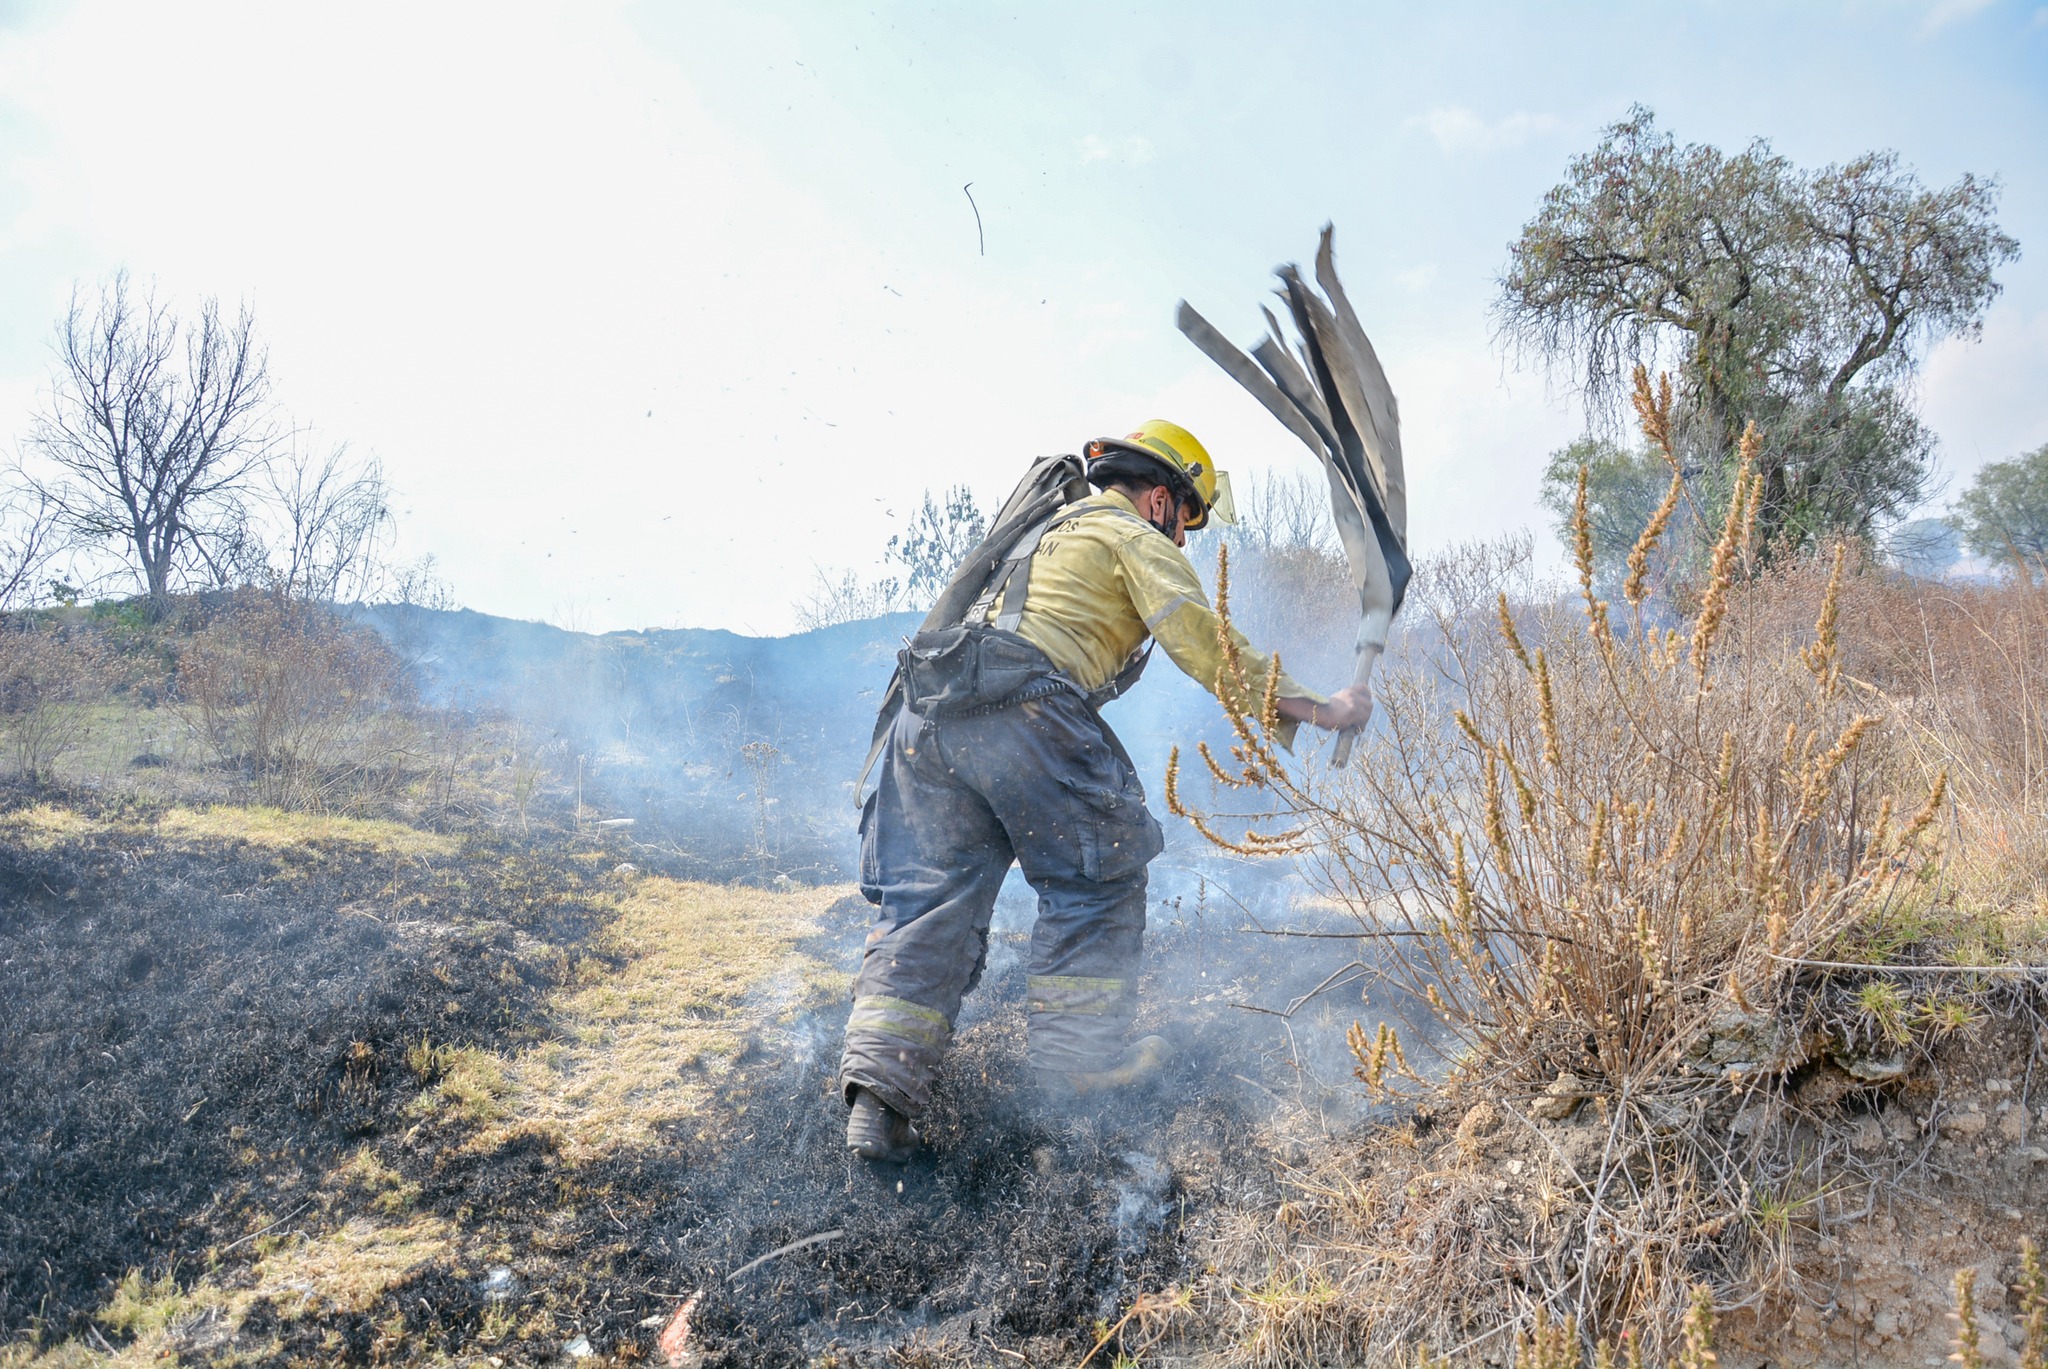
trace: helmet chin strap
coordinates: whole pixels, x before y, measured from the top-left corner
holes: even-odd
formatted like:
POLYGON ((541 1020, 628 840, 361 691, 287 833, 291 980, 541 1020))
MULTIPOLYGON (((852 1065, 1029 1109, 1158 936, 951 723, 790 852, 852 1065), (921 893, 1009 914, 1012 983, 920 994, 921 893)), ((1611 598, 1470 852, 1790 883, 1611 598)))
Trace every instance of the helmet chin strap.
MULTIPOLYGON (((1157 517, 1145 514, 1145 521, 1171 541, 1177 541, 1176 535, 1177 530, 1172 521, 1172 515, 1170 511, 1167 520, 1163 521, 1157 517)), ((1168 493, 1169 502, 1168 509, 1177 512, 1178 502, 1169 488, 1168 493)), ((1167 487, 1157 486, 1162 489, 1167 487)))

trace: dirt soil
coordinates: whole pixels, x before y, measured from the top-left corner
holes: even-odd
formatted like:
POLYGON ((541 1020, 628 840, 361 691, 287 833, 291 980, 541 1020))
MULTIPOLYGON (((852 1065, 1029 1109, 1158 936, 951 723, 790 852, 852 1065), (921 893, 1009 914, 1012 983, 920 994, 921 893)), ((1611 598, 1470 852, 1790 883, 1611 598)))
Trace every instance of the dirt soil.
POLYGON ((1946 1364, 1955 1348, 1954 1281, 1958 1269, 1973 1268, 1984 1361, 1992 1365, 2013 1364, 2024 1339, 2013 1296, 2022 1238, 2048 1248, 2048 1078, 2042 1077, 2042 1044, 2029 1014, 2021 1010, 1923 1051, 1905 1076, 1883 1087, 1869 1088, 1831 1068, 1810 1069, 1793 1090, 1787 1104, 1823 1121, 1825 1132, 1806 1131, 1834 1142, 1838 1194, 1798 1216, 1786 1238, 1793 1279, 1759 1314, 1727 1320, 1724 1365, 1815 1364, 1848 1368, 1869 1364, 1946 1364))
POLYGON ((49 1365, 170 1358, 192 1364, 659 1363, 655 1339, 690 1297, 692 1364, 1071 1364, 1138 1295, 1187 1284, 1218 1206, 1278 1202, 1281 1176, 1260 1124, 1279 1099, 1348 1120, 1339 1022, 1324 1001, 1288 1023, 1232 1004, 1285 1004, 1344 961, 1348 944, 1219 936, 1220 913, 1164 903, 1154 917, 1145 1026, 1165 1026, 1183 1049, 1169 1077, 1147 1100, 1060 1112, 1027 1086, 1021 1016, 1023 915, 1008 904, 926 1128, 930 1151, 899 1171, 849 1161, 829 1081, 867 905, 848 897, 815 923, 803 951, 837 970, 807 984, 764 979, 722 1020, 740 1044, 729 1058, 678 1058, 671 1073, 702 1075, 715 1102, 643 1139, 594 1146, 559 1126, 522 1121, 490 1066, 466 1095, 462 1070, 600 1037, 558 1010, 572 991, 615 979, 627 955, 607 936, 627 853, 593 837, 444 837, 381 824, 301 823, 254 811, 194 814, 14 793, 0 807, 0 1364, 49 1365))

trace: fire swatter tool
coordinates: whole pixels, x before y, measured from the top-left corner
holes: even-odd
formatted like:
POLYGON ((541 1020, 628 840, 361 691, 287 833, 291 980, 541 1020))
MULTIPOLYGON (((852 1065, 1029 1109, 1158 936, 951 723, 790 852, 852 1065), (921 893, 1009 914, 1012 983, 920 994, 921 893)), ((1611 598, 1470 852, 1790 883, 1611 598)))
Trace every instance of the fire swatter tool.
MULTIPOLYGON (((1333 515, 1362 609, 1355 645, 1353 685, 1367 684, 1387 644, 1391 622, 1401 608, 1413 569, 1408 554, 1406 489, 1396 401, 1380 361, 1338 279, 1334 265, 1332 225, 1324 225, 1315 262, 1316 293, 1291 263, 1275 270, 1294 335, 1291 344, 1271 310, 1264 311, 1269 333, 1246 355, 1183 299, 1176 315, 1180 331, 1255 398, 1318 458, 1330 486, 1333 515)), ((1331 758, 1338 768, 1348 764, 1357 730, 1340 732, 1331 758)))

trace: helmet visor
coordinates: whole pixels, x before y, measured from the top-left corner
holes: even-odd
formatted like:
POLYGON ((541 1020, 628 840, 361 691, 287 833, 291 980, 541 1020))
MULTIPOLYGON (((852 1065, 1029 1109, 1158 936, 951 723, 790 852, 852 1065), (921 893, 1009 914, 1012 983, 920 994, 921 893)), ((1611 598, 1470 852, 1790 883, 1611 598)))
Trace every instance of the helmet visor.
POLYGON ((1214 474, 1214 499, 1206 505, 1202 503, 1198 495, 1187 503, 1197 511, 1184 523, 1187 531, 1197 531, 1207 527, 1212 521, 1233 526, 1237 520, 1228 474, 1217 470, 1214 474))
POLYGON ((1214 473, 1215 485, 1215 495, 1209 511, 1214 520, 1225 525, 1236 525, 1237 519, 1230 478, 1227 472, 1219 470, 1214 473))

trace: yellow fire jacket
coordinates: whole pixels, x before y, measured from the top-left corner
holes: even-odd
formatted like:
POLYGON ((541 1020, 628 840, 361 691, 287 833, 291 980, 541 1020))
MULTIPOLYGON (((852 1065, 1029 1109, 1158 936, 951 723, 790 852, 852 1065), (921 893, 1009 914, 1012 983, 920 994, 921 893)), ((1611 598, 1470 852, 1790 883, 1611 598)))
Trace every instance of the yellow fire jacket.
MULTIPOLYGON (((1218 693, 1223 656, 1218 636, 1219 621, 1193 566, 1180 548, 1135 517, 1135 506, 1121 493, 1108 489, 1079 502, 1104 512, 1084 515, 1046 534, 1032 567, 1018 632, 1085 689, 1096 689, 1112 679, 1149 634, 1180 669, 1212 693, 1218 693)), ((1272 657, 1255 650, 1235 627, 1230 630, 1245 669, 1249 695, 1239 706, 1256 709, 1272 657)), ((1328 698, 1300 685, 1281 670, 1278 695, 1323 704, 1328 698)), ((1296 724, 1283 718, 1280 740, 1291 748, 1296 724)), ((1000 605, 990 605, 991 621, 1000 605)))

